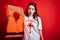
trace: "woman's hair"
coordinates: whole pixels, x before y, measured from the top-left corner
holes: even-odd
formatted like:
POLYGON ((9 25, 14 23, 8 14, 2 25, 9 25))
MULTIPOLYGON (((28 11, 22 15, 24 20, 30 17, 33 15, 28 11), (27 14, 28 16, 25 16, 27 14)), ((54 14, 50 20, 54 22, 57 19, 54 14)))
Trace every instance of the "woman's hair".
MULTIPOLYGON (((36 5, 36 3, 30 2, 28 5, 28 7, 31 5, 35 7, 35 13, 33 15, 34 20, 38 15, 36 5)), ((25 14, 26 16, 30 16, 28 14, 28 9, 27 7, 25 14)))

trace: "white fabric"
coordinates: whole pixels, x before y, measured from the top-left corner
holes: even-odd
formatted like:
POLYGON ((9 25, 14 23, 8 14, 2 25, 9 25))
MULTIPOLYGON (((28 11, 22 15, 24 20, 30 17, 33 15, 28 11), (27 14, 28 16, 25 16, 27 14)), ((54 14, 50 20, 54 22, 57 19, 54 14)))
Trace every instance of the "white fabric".
POLYGON ((35 18, 34 20, 32 16, 26 17, 25 15, 24 26, 24 40, 40 40, 40 35, 38 31, 38 30, 42 30, 42 26, 40 17, 38 17, 38 21, 38 22, 35 20, 35 18), (34 26, 31 26, 31 29, 28 24, 30 24, 30 23, 34 26), (39 25, 37 26, 38 23, 39 21, 39 25))

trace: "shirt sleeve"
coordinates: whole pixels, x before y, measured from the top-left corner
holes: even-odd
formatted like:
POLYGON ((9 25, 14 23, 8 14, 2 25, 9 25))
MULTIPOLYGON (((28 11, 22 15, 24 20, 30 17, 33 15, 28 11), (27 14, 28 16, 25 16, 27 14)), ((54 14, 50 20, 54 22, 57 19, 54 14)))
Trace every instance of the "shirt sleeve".
POLYGON ((42 30, 42 22, 40 17, 38 17, 38 22, 39 22, 38 26, 38 30, 42 30))

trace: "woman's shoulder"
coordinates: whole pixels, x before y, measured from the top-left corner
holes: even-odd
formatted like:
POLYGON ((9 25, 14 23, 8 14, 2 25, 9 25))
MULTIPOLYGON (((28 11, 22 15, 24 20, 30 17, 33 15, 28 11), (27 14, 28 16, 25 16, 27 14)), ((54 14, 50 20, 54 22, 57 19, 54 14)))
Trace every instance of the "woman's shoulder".
POLYGON ((24 18, 27 18, 26 14, 25 16, 24 14, 24 18))
POLYGON ((42 17, 38 16, 38 19, 41 20, 41 18, 42 17))
POLYGON ((29 18, 25 15, 24 14, 24 19, 27 20, 29 18))

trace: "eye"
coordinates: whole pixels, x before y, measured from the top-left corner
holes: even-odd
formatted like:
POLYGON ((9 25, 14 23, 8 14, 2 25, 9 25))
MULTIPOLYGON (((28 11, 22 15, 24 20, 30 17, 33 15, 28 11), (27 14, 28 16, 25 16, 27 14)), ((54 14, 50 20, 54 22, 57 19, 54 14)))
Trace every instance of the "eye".
POLYGON ((30 9, 32 8, 27 8, 30 9))
POLYGON ((35 10, 33 7, 32 10, 35 10))

